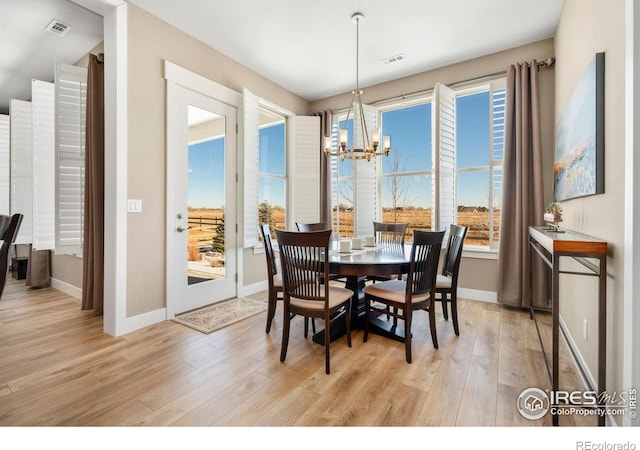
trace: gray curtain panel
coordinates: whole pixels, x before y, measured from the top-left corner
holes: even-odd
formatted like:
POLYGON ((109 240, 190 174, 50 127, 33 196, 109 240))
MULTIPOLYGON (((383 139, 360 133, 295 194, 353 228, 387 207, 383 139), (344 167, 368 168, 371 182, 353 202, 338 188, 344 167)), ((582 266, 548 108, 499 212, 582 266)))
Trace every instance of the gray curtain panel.
POLYGON ((95 55, 90 55, 88 71, 86 127, 85 178, 84 234, 83 247, 83 275, 82 310, 92 310, 97 314, 103 314, 104 260, 104 67, 101 59, 95 55))
POLYGON ((38 288, 49 287, 51 283, 50 270, 50 256, 51 254, 49 250, 34 250, 30 244, 29 247, 29 256, 27 264, 27 271, 25 285, 34 288, 38 288))
POLYGON ((542 165, 542 160, 537 61, 509 66, 507 73, 507 96, 503 177, 503 189, 498 266, 498 283, 497 298, 499 303, 510 306, 527 308, 532 304, 537 307, 547 307, 546 294, 546 271, 540 258, 531 259, 528 234, 529 226, 542 225, 544 208, 542 165))

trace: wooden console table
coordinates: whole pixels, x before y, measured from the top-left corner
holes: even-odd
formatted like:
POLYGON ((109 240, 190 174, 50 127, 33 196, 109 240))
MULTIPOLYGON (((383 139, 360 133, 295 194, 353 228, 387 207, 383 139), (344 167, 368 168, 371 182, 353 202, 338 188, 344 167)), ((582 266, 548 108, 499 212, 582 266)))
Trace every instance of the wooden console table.
MULTIPOLYGON (((551 231, 544 227, 529 227, 529 239, 531 247, 552 270, 552 296, 551 301, 552 323, 552 361, 550 374, 553 392, 559 390, 559 274, 567 274, 594 276, 598 277, 598 349, 597 390, 599 395, 606 391, 606 272, 607 242, 584 235, 566 230, 559 232, 551 231), (582 264, 588 271, 566 271, 560 270, 560 257, 570 257, 582 264)), ((598 426, 605 426, 605 415, 598 415, 598 426)), ((558 426, 558 414, 553 414, 553 425, 558 426)), ((532 304, 531 309, 531 316, 535 318, 532 304)), ((543 354, 546 360, 547 356, 543 348, 543 354)))

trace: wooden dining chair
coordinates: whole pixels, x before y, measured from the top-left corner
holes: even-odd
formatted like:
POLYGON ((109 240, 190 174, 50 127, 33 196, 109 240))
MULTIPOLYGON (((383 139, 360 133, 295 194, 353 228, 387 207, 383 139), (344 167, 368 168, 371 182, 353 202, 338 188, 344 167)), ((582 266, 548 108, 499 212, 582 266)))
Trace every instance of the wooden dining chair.
POLYGON ((373 225, 376 245, 384 246, 397 245, 403 246, 405 241, 405 233, 409 223, 393 223, 375 222, 374 220, 373 225))
MULTIPOLYGON (((396 246, 400 248, 404 247, 405 237, 405 233, 409 223, 391 223, 375 222, 374 220, 373 224, 375 241, 377 245, 385 247, 396 246)), ((368 276, 366 280, 375 282, 378 281, 385 281, 398 278, 396 275, 386 277, 380 276, 368 276)))
POLYGON ((11 216, 7 215, 0 215, 0 240, 2 241, 2 245, 0 248, 0 299, 7 281, 9 262, 10 250, 17 236, 23 218, 23 214, 15 214, 11 216))
POLYGON ((281 275, 278 273, 275 255, 271 238, 271 230, 269 224, 260 224, 259 229, 263 241, 266 258, 267 268, 268 292, 268 304, 266 328, 266 333, 269 333, 276 309, 277 301, 283 299, 283 288, 281 275))
POLYGON ((284 292, 284 323, 280 361, 284 362, 286 358, 290 329, 291 318, 295 315, 300 315, 311 318, 319 318, 324 320, 325 372, 330 374, 330 347, 331 325, 337 321, 344 320, 348 347, 351 347, 350 315, 353 291, 340 287, 327 285, 322 282, 329 277, 329 245, 331 230, 311 232, 289 232, 276 229, 275 231, 279 246, 284 292))
POLYGON ((455 334, 459 336, 459 331, 457 311, 457 289, 459 269, 460 265, 464 241, 469 227, 451 224, 447 247, 443 262, 442 273, 437 275, 436 282, 436 292, 438 296, 437 300, 441 300, 444 319, 448 321, 448 298, 450 295, 451 310, 452 320, 455 334))
MULTIPOLYGON (((268 307, 267 314, 266 333, 270 332, 271 325, 277 308, 277 302, 283 299, 283 287, 281 274, 277 271, 277 264, 274 250, 271 238, 271 230, 269 224, 261 224, 259 227, 264 245, 267 264, 268 284, 268 307)), ((308 338, 309 320, 305 317, 304 330, 304 337, 308 338)), ((312 321, 312 331, 315 335, 316 331, 315 322, 312 321)))
POLYGON ((310 223, 296 222, 296 226, 298 231, 303 232, 316 231, 320 231, 330 229, 330 226, 328 229, 324 222, 312 223, 310 223))
POLYGON ((404 321, 404 333, 403 338, 407 363, 412 363, 411 346, 412 337, 411 326, 414 311, 427 309, 428 313, 432 340, 434 348, 438 348, 435 320, 435 311, 434 307, 436 278, 441 248, 445 232, 433 232, 414 230, 409 269, 406 279, 390 280, 370 285, 364 288, 365 300, 365 319, 364 342, 368 341, 369 323, 373 314, 390 314, 396 319, 404 321), (385 309, 373 304, 373 302, 384 305, 385 309))
MULTIPOLYGON (((296 226, 299 232, 321 231, 331 229, 331 227, 327 227, 324 222, 310 223, 296 222, 296 226)), ((337 281, 341 282, 346 283, 345 277, 333 274, 329 274, 329 281, 337 281)))

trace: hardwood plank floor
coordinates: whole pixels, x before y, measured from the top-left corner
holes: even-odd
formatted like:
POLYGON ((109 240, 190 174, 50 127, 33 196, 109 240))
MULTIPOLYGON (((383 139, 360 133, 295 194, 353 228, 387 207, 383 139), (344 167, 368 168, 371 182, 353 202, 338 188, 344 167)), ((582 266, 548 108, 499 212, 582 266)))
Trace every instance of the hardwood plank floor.
MULTIPOLYGON (((102 332, 102 318, 80 310, 80 302, 52 288, 35 290, 25 288, 24 283, 10 279, 0 304, 0 426, 443 426, 550 426, 549 416, 535 422, 522 418, 514 405, 523 389, 534 386, 549 389, 549 383, 536 332, 527 312, 476 301, 459 300, 460 336, 455 336, 451 322, 443 320, 440 305, 436 306, 439 350, 432 348, 426 311, 414 314, 412 365, 405 362, 403 344, 372 334, 365 345, 361 330, 353 331, 353 348, 348 348, 344 337, 331 345, 331 375, 324 374, 324 349, 303 336, 302 320, 294 319, 286 363, 279 362, 282 322, 280 305, 270 334, 264 334, 265 312, 208 335, 168 321, 116 338, 102 332)), ((561 371, 568 387, 584 389, 567 349, 563 346, 561 371)), ((561 417, 562 425, 593 426, 596 421, 583 418, 561 417)), ((266 291, 250 297, 266 301, 266 291)))

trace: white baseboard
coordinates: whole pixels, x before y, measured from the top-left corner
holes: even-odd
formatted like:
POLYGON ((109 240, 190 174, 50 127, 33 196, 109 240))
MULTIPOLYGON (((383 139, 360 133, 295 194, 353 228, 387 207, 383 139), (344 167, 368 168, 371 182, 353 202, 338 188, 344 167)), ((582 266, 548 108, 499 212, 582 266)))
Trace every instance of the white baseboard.
POLYGON ((69 295, 77 299, 82 300, 82 289, 60 280, 51 277, 51 287, 56 289, 69 295))
POLYGON ((259 292, 268 290, 268 282, 269 281, 265 280, 260 282, 245 286, 238 286, 238 296, 240 297, 244 296, 248 296, 259 292))
MULTIPOLYGON (((578 348, 561 315, 559 319, 560 328, 570 350, 570 355, 578 367, 578 375, 587 389, 597 391, 597 383, 584 358, 578 348)), ((606 420, 607 426, 618 426, 618 425, 611 415, 607 415, 606 420)))
POLYGON ((464 288, 458 287, 458 298, 461 298, 486 302, 493 303, 497 303, 497 293, 495 292, 464 288))
POLYGON ((129 333, 167 320, 167 312, 166 308, 161 308, 156 310, 141 314, 131 317, 127 317, 125 323, 125 328, 122 334, 129 333))
POLYGON ((560 328, 567 342, 571 355, 575 363, 580 367, 579 375, 582 381, 588 389, 597 389, 597 383, 586 362, 578 348, 561 315, 559 317, 560 328))

